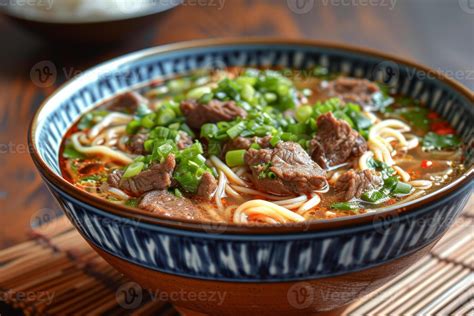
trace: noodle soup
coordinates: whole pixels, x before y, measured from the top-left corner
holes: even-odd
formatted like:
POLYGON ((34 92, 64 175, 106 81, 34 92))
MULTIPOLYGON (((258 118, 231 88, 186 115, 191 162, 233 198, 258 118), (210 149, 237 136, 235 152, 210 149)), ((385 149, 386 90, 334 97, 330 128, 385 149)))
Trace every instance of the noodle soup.
POLYGON ((179 219, 247 224, 278 224, 357 215, 416 199, 449 183, 463 171, 461 141, 449 124, 417 101, 390 94, 386 88, 370 81, 331 74, 324 68, 318 67, 303 76, 297 71, 243 68, 237 68, 208 72, 197 72, 187 76, 154 83, 142 90, 128 92, 115 97, 82 116, 66 135, 61 150, 61 165, 63 176, 79 188, 111 202, 145 210, 158 215, 179 219))

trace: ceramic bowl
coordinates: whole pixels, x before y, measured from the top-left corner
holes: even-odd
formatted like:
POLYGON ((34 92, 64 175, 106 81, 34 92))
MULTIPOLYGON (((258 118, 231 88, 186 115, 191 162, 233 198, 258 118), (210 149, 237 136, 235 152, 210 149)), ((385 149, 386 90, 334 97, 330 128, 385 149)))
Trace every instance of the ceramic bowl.
POLYGON ((42 104, 32 122, 29 138, 33 159, 45 182, 79 232, 109 263, 145 288, 161 291, 184 315, 305 315, 337 309, 376 289, 403 271, 428 252, 447 230, 465 206, 473 188, 474 97, 468 89, 434 71, 401 59, 363 49, 317 42, 264 39, 239 40, 231 39, 182 43, 153 48, 128 55, 100 65, 64 85, 42 104), (466 171, 460 178, 437 192, 403 205, 389 207, 378 212, 352 217, 273 227, 248 227, 236 225, 223 226, 185 221, 175 221, 113 204, 82 192, 60 177, 58 158, 60 142, 67 129, 85 112, 101 101, 121 91, 146 85, 152 79, 182 74, 198 68, 232 66, 279 66, 306 69, 317 64, 327 66, 331 71, 374 80, 383 80, 394 92, 422 100, 454 126, 465 142, 466 171))
MULTIPOLYGON (((117 0, 120 5, 116 14, 105 15, 93 14, 85 14, 80 16, 70 13, 58 15, 51 15, 49 5, 57 4, 47 0, 37 4, 44 7, 40 14, 32 14, 21 5, 26 6, 26 4, 14 4, 0 7, 0 12, 12 21, 31 33, 35 34, 53 43, 65 44, 63 43, 78 45, 87 44, 96 46, 117 43, 128 39, 132 39, 145 32, 154 29, 153 24, 159 21, 173 8, 180 4, 183 0, 171 0, 167 1, 151 0, 146 0, 150 3, 142 9, 138 8, 133 10, 133 0, 130 8, 125 1, 117 0)), ((141 0, 136 3, 145 3, 145 1, 141 0)))

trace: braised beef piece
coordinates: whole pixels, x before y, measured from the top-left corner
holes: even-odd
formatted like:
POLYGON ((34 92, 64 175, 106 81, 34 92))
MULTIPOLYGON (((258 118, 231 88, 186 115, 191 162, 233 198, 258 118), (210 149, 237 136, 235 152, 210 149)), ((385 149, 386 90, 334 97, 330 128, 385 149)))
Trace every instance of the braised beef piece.
POLYGON ((130 137, 130 138, 127 144, 127 148, 129 149, 131 153, 138 155, 143 155, 147 152, 145 152, 144 144, 147 139, 148 139, 148 135, 144 134, 137 134, 130 137))
POLYGON ((204 214, 206 213, 201 210, 188 199, 184 197, 178 197, 171 193, 165 190, 155 191, 157 190, 145 193, 138 206, 141 209, 149 211, 159 215, 169 217, 175 219, 198 220, 207 220, 204 214))
POLYGON ((148 100, 137 92, 131 91, 117 96, 107 102, 103 105, 106 109, 112 111, 123 112, 132 114, 136 112, 140 104, 148 104, 148 100))
POLYGON ((364 192, 376 189, 380 187, 383 183, 382 178, 376 174, 374 170, 367 170, 359 171, 349 170, 337 179, 335 189, 339 197, 344 200, 349 201, 355 197, 359 198, 364 192))
POLYGON ((259 150, 249 149, 245 156, 245 161, 252 171, 252 180, 258 190, 278 195, 299 194, 308 194, 316 190, 324 188, 327 184, 325 176, 325 172, 318 164, 311 160, 311 158, 299 144, 291 142, 283 142, 276 145, 275 149, 261 149, 259 150))
POLYGON ((180 137, 177 143, 177 147, 181 150, 186 148, 192 145, 193 144, 193 140, 192 137, 187 134, 187 133, 180 131, 179 136, 180 137))
POLYGON ((198 187, 197 196, 203 199, 208 201, 212 199, 213 196, 216 191, 218 185, 217 181, 214 177, 213 175, 208 172, 204 173, 201 179, 200 183, 198 187))
POLYGON ((362 106, 370 105, 373 103, 372 98, 375 93, 380 92, 380 88, 374 83, 366 79, 361 79, 345 77, 341 77, 329 82, 327 86, 323 88, 328 97, 338 97, 345 102, 349 103, 354 103, 358 104, 362 106))
POLYGON ((189 100, 187 101, 183 101, 180 106, 182 112, 186 118, 187 124, 192 128, 199 129, 204 123, 214 123, 222 121, 230 121, 240 117, 246 117, 247 113, 244 109, 240 108, 234 101, 226 101, 212 100, 207 104, 200 104, 194 100, 189 100))
POLYGON ((367 144, 365 140, 357 131, 353 130, 347 122, 335 118, 332 113, 327 113, 319 117, 317 121, 318 130, 314 138, 310 141, 309 151, 314 161, 324 168, 341 164, 355 157, 361 156, 365 152, 367 151, 367 144))
POLYGON ((248 138, 242 137, 238 137, 227 142, 224 147, 223 152, 225 153, 230 150, 249 149, 251 145, 256 143, 257 144, 262 148, 267 148, 271 147, 270 140, 271 142, 272 136, 259 137, 255 136, 256 137, 248 138))
POLYGON ((117 170, 111 173, 108 178, 108 184, 125 191, 134 196, 139 196, 146 192, 153 190, 158 190, 167 189, 172 184, 172 174, 176 164, 174 155, 169 155, 163 163, 153 165, 148 169, 139 173, 138 175, 127 179, 123 179, 123 171, 117 170))

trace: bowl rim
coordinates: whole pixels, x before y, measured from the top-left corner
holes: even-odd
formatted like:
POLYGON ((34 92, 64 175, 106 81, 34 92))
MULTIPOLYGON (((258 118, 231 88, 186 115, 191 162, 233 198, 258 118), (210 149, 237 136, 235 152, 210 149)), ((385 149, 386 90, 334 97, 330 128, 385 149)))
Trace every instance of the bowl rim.
POLYGON ((75 25, 92 24, 114 22, 122 21, 146 17, 170 10, 182 4, 184 0, 175 0, 167 5, 162 4, 159 2, 151 1, 149 7, 135 12, 102 16, 98 16, 94 15, 81 18, 75 18, 70 15, 56 16, 48 17, 43 14, 35 15, 23 15, 14 10, 9 9, 7 4, 0 12, 10 17, 20 20, 37 23, 57 25, 75 25))
MULTIPOLYGON (((182 230, 208 233, 253 235, 290 234, 338 229, 359 225, 374 223, 383 219, 389 220, 411 212, 438 201, 470 184, 474 178, 474 165, 465 171, 459 178, 446 186, 421 198, 399 205, 384 208, 376 212, 324 220, 318 220, 269 226, 247 225, 228 223, 214 223, 180 219, 175 219, 150 213, 142 210, 112 203, 81 190, 54 172, 44 160, 40 157, 35 139, 39 116, 46 105, 63 89, 79 78, 68 81, 59 86, 52 94, 45 99, 37 109, 29 127, 28 136, 28 143, 30 150, 30 154, 38 170, 47 181, 62 191, 85 204, 130 220, 182 230)), ((180 42, 148 48, 124 55, 101 63, 87 70, 83 75, 91 74, 113 65, 122 65, 151 56, 196 48, 256 45, 295 45, 340 50, 363 55, 365 57, 373 57, 384 60, 389 60, 416 70, 431 74, 438 80, 450 86, 474 105, 474 95, 467 87, 443 74, 419 63, 371 49, 334 42, 309 40, 305 39, 285 39, 269 37, 238 38, 229 38, 197 40, 180 42)))

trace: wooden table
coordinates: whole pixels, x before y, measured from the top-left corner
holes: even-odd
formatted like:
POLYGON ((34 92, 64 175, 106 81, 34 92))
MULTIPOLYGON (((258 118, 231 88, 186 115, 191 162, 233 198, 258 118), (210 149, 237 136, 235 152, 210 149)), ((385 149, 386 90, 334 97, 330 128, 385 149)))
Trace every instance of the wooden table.
POLYGON ((474 11, 468 7, 468 0, 393 0, 287 0, 208 0, 208 5, 202 5, 203 1, 188 0, 185 4, 175 9, 157 23, 156 27, 147 35, 106 51, 82 47, 73 51, 52 46, 23 32, 0 18, 0 219, 0 249, 27 239, 31 221, 42 209, 58 210, 59 208, 43 184, 30 159, 26 144, 27 128, 35 110, 46 96, 52 93, 58 85, 95 64, 125 53, 160 44, 202 38, 237 36, 275 36, 287 38, 308 38, 341 42, 370 47, 418 61, 454 77, 474 90, 474 65, 472 61, 474 50, 474 11), (57 66, 58 78, 53 86, 44 88, 37 86, 30 76, 31 69, 39 62, 49 60, 57 66))

